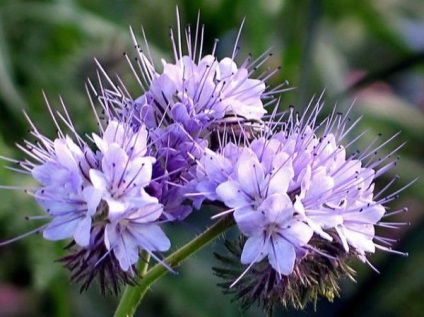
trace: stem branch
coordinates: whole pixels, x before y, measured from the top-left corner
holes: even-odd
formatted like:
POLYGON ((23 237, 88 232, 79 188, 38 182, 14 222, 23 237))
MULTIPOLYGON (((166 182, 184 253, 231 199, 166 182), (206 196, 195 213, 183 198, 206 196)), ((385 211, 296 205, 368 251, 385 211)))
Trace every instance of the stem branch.
MULTIPOLYGON (((130 317, 134 315, 137 307, 151 285, 161 276, 168 272, 167 268, 160 263, 157 264, 146 272, 148 263, 144 257, 140 263, 140 268, 141 278, 137 286, 132 286, 128 285, 125 290, 115 313, 114 317, 130 317)), ((171 267, 178 267, 182 261, 202 248, 214 240, 235 224, 235 223, 231 215, 223 218, 195 238, 166 258, 164 262, 168 264, 171 267)))

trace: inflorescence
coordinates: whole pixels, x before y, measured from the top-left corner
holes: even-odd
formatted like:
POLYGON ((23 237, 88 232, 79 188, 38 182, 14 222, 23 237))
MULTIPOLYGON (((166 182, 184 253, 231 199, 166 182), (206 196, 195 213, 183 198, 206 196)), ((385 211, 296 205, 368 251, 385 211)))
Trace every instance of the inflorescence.
POLYGON ((173 62, 162 61, 162 70, 158 71, 153 61, 147 42, 143 51, 131 29, 137 55, 134 61, 125 53, 140 89, 133 98, 120 79, 114 82, 99 64, 99 86, 88 81, 89 97, 100 130, 88 135, 79 135, 64 105, 62 112, 54 112, 47 102, 49 112, 58 131, 57 138, 51 139, 41 133, 28 117, 34 142, 26 141, 18 146, 28 158, 20 161, 2 157, 18 165, 12 169, 28 174, 38 182, 39 187, 24 189, 33 196, 44 211, 47 223, 33 231, 42 233, 46 240, 70 240, 66 256, 59 260, 72 271, 72 279, 82 284, 82 290, 87 289, 93 279, 98 277, 103 292, 109 289, 118 294, 121 284, 134 284, 138 273, 136 267, 143 251, 168 268, 162 254, 170 249, 171 243, 162 228, 163 223, 181 221, 207 204, 215 206, 216 214, 212 218, 233 217, 241 237, 235 242, 225 242, 230 254, 217 256, 223 267, 215 268, 215 273, 227 280, 221 284, 247 307, 256 302, 269 311, 276 301, 299 308, 321 296, 331 299, 338 294, 338 279, 345 277, 353 278, 353 272, 346 262, 354 257, 370 265, 367 256, 378 249, 401 254, 391 249, 393 241, 375 232, 377 226, 392 228, 401 224, 384 222, 383 218, 404 210, 387 212, 387 204, 396 198, 400 190, 391 190, 394 180, 377 193, 375 189, 375 180, 396 165, 396 147, 387 154, 379 154, 394 138, 381 142, 378 135, 362 153, 354 149, 361 136, 351 136, 357 121, 351 122, 348 115, 334 111, 325 117, 321 100, 314 101, 300 114, 292 106, 284 110, 279 101, 281 93, 288 89, 287 82, 272 88, 266 83, 279 69, 259 71, 270 56, 267 52, 254 61, 249 55, 241 64, 236 63, 238 37, 231 56, 220 59, 215 55, 216 44, 210 54, 203 55, 203 28, 198 21, 193 35, 191 26, 182 31, 178 20, 178 31, 169 33, 175 58, 173 62), (96 100, 100 105, 100 111, 96 111, 96 100))

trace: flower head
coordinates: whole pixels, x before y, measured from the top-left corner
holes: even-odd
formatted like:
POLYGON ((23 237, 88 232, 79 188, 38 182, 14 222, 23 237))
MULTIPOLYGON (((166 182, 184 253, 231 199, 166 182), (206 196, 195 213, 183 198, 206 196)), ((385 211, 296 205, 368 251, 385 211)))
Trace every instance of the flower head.
POLYGON ((156 158, 156 172, 155 177, 158 181, 149 189, 164 207, 166 218, 170 220, 182 220, 193 210, 186 202, 186 185, 196 179, 195 162, 207 148, 214 149, 216 136, 220 137, 227 125, 237 126, 243 121, 261 124, 263 116, 267 113, 265 106, 274 103, 273 94, 283 91, 284 84, 270 90, 265 81, 276 72, 267 70, 261 74, 259 78, 254 78, 256 69, 262 65, 270 55, 265 54, 257 60, 252 61, 250 55, 245 61, 238 65, 236 61, 238 38, 232 54, 219 60, 215 55, 216 45, 209 54, 203 54, 203 28, 197 23, 194 37, 190 25, 182 32, 177 10, 178 29, 176 35, 171 28, 170 35, 175 60, 171 62, 162 59, 162 69, 158 70, 153 61, 147 41, 143 50, 132 32, 134 44, 137 51, 135 62, 129 62, 141 89, 136 98, 131 97, 124 85, 115 85, 102 69, 103 75, 109 84, 109 88, 103 89, 99 93, 93 88, 109 117, 129 122, 133 128, 144 125, 149 130, 152 143, 151 155, 156 158))
POLYGON ((34 193, 37 201, 52 218, 52 220, 43 230, 43 237, 50 240, 59 240, 72 237, 78 245, 83 247, 87 246, 89 242, 91 222, 96 209, 86 203, 91 192, 86 188, 88 181, 84 176, 83 171, 80 167, 83 161, 88 165, 87 156, 94 157, 88 148, 85 149, 86 155, 83 152, 68 136, 63 139, 57 139, 53 142, 51 150, 51 155, 43 164, 35 166, 31 171, 32 176, 43 185, 34 193))
MULTIPOLYGON (((352 146, 352 142, 345 147, 342 143, 352 126, 347 116, 334 113, 318 124, 317 117, 322 107, 319 103, 315 108, 301 116, 290 110, 278 129, 274 123, 270 122, 269 132, 250 141, 237 144, 230 141, 215 153, 207 151, 198 162, 197 173, 199 181, 190 187, 195 189, 190 197, 197 203, 205 201, 224 205, 228 208, 214 217, 231 213, 244 239, 243 247, 239 251, 240 263, 248 266, 239 276, 232 280, 230 287, 236 287, 239 282, 243 290, 247 285, 242 280, 251 278, 265 262, 276 275, 281 284, 275 288, 283 292, 287 291, 293 281, 304 284, 298 291, 303 293, 306 287, 311 287, 309 279, 316 278, 318 267, 311 264, 315 261, 326 262, 331 261, 344 262, 353 255, 368 263, 367 255, 378 249, 389 250, 386 239, 375 234, 375 228, 386 213, 385 204, 393 199, 393 194, 378 199, 374 193, 374 183, 376 178, 395 165, 396 160, 390 160, 391 154, 376 160, 365 160, 372 155, 377 155, 377 151, 370 146, 361 154, 356 151, 348 157, 346 148, 352 146)), ((327 285, 336 285, 334 279, 344 274, 351 276, 351 271, 344 263, 339 269, 328 268, 327 275, 317 280, 314 287, 321 287, 323 283, 327 285)), ((280 300, 291 302, 287 297, 276 296, 280 300)), ((260 274, 255 278, 265 278, 260 274)))
POLYGON ((107 249, 113 251, 120 264, 122 270, 127 271, 138 261, 139 248, 149 252, 158 251, 165 251, 169 249, 170 243, 160 227, 155 223, 163 212, 163 206, 159 204, 158 199, 147 194, 145 189, 151 182, 153 165, 155 161, 155 157, 145 156, 147 149, 147 131, 142 127, 135 131, 122 123, 112 120, 108 125, 102 137, 93 135, 96 144, 100 151, 101 160, 100 169, 91 169, 89 175, 91 183, 90 190, 93 194, 91 204, 106 208, 107 218, 105 229, 105 244, 107 249), (107 205, 100 205, 103 200, 107 205))
POLYGON ((140 251, 144 250, 158 259, 153 253, 169 250, 170 242, 160 227, 163 207, 156 198, 149 195, 146 191, 152 180, 153 168, 156 159, 148 154, 149 135, 144 126, 140 126, 135 129, 130 125, 112 118, 100 134, 93 134, 90 145, 79 136, 69 118, 59 115, 75 137, 75 142, 71 137, 60 130, 57 139, 51 140, 40 133, 32 123, 33 129, 32 134, 38 141, 33 143, 26 141, 24 146, 18 146, 29 156, 26 160, 18 162, 24 173, 28 173, 41 185, 37 188, 27 190, 37 201, 47 214, 45 218, 52 220, 35 231, 42 231, 44 239, 53 240, 72 239, 69 250, 73 253, 60 260, 73 271, 72 279, 82 282, 82 289, 86 289, 95 276, 99 277, 103 291, 110 287, 115 292, 119 291, 119 282, 132 283, 135 272, 134 264, 138 261, 140 251))
POLYGON ((222 119, 228 114, 249 120, 261 120, 266 111, 263 100, 267 99, 271 93, 266 91, 266 85, 263 79, 250 78, 253 72, 252 68, 264 60, 251 62, 250 57, 238 67, 235 61, 236 49, 231 56, 218 60, 215 54, 216 45, 210 54, 203 55, 203 27, 199 28, 199 20, 193 38, 190 26, 185 30, 187 49, 184 53, 182 46, 182 37, 179 18, 178 23, 177 41, 172 30, 170 34, 174 55, 174 62, 168 62, 162 59, 162 71, 157 71, 151 58, 149 50, 144 54, 134 35, 134 42, 139 54, 137 60, 143 72, 139 78, 144 78, 146 82, 143 86, 145 92, 132 103, 128 103, 131 109, 137 108, 139 115, 146 120, 148 126, 166 126, 173 123, 180 123, 189 134, 195 135, 209 127, 212 122, 222 119))

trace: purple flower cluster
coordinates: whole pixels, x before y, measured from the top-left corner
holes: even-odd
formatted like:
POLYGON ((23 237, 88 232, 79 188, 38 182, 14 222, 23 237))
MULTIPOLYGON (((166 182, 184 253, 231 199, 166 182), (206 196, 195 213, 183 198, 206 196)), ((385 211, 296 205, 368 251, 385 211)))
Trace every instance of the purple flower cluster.
POLYGON ((199 161, 197 169, 198 181, 192 196, 198 207, 205 200, 222 202, 229 209, 216 216, 232 213, 241 233, 248 238, 241 254, 241 262, 250 265, 266 258, 273 269, 281 275, 291 275, 296 264, 308 253, 319 252, 310 242, 313 237, 329 241, 337 241, 347 253, 352 252, 362 260, 366 261, 366 254, 374 252, 376 248, 387 249, 386 246, 377 243, 374 228, 385 214, 384 203, 394 198, 392 196, 377 200, 373 195, 375 178, 394 165, 393 161, 384 163, 389 157, 385 157, 377 162, 364 165, 363 160, 375 152, 371 150, 359 156, 357 152, 348 157, 341 142, 351 128, 346 117, 338 115, 327 117, 319 126, 315 125, 320 109, 319 104, 309 118, 307 113, 300 118, 291 111, 279 130, 251 140, 244 146, 230 141, 217 152, 207 150, 199 161))
POLYGON ((97 119, 101 130, 84 138, 79 135, 66 112, 52 119, 60 131, 56 139, 50 140, 31 123, 36 143, 26 142, 20 147, 29 157, 19 163, 22 170, 32 176, 40 185, 36 190, 29 191, 44 210, 50 222, 38 229, 47 240, 71 239, 70 249, 72 253, 61 260, 74 271, 73 278, 84 283, 84 289, 98 273, 104 284, 111 283, 115 292, 120 281, 132 283, 141 250, 167 266, 158 253, 170 250, 171 243, 160 226, 165 222, 184 220, 194 209, 200 209, 207 204, 217 206, 219 210, 214 217, 232 217, 245 241, 239 259, 245 270, 231 284, 236 285, 257 263, 265 263, 281 282, 298 271, 311 255, 332 260, 336 256, 321 245, 334 245, 345 255, 354 255, 366 263, 368 254, 378 249, 389 250, 390 240, 375 235, 375 227, 386 213, 385 204, 394 198, 394 193, 382 198, 374 193, 374 180, 395 164, 387 155, 378 161, 372 158, 380 148, 371 144, 364 153, 346 154, 355 141, 347 142, 347 135, 355 125, 350 123, 347 116, 334 113, 318 122, 322 105, 311 106, 300 116, 291 108, 280 115, 275 111, 265 119, 266 107, 278 104, 275 95, 283 91, 284 84, 270 90, 265 82, 276 71, 266 71, 257 78, 252 78, 256 68, 266 61, 266 56, 254 61, 247 59, 239 66, 235 62, 235 49, 232 56, 218 60, 214 53, 202 56, 203 30, 198 23, 194 39, 189 26, 186 30, 187 53, 183 53, 180 26, 176 42, 171 31, 175 62, 163 62, 163 71, 156 71, 147 45, 147 55, 142 51, 133 36, 137 52, 136 65, 130 64, 141 89, 136 98, 131 97, 122 83, 117 85, 100 69, 109 85, 102 85, 99 90, 89 81, 90 87, 100 103, 106 120, 97 119), (68 127, 69 135, 59 129, 58 118, 68 127))
POLYGON ((41 228, 44 238, 51 240, 60 240, 70 238, 81 248, 91 248, 93 228, 105 232, 102 236, 107 252, 113 252, 114 257, 119 263, 122 270, 126 272, 139 260, 139 248, 150 253, 169 250, 170 242, 158 224, 164 208, 156 198, 148 194, 145 190, 152 180, 152 169, 156 159, 148 154, 148 133, 143 125, 136 132, 122 122, 110 120, 102 135, 92 134, 92 148, 78 136, 76 143, 67 135, 60 134, 54 141, 50 141, 36 130, 32 131, 37 141, 33 143, 27 142, 23 150, 33 159, 20 162, 20 166, 34 177, 41 185, 33 194, 52 222, 41 228))

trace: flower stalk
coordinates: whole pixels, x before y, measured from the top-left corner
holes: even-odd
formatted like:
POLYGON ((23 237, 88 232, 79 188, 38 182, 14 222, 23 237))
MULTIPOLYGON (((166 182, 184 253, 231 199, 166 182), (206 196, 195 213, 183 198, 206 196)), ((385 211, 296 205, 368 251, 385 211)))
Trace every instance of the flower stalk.
MULTIPOLYGON (((129 317, 133 316, 142 299, 150 287, 155 281, 168 272, 168 269, 160 262, 147 271, 148 263, 144 254, 139 264, 140 273, 141 277, 136 286, 128 285, 125 290, 115 313, 113 317, 129 317)), ((231 216, 227 216, 218 221, 204 232, 170 255, 164 260, 166 264, 173 268, 178 267, 181 263, 184 260, 217 238, 223 233, 235 224, 234 220, 231 216)))

